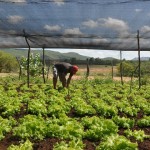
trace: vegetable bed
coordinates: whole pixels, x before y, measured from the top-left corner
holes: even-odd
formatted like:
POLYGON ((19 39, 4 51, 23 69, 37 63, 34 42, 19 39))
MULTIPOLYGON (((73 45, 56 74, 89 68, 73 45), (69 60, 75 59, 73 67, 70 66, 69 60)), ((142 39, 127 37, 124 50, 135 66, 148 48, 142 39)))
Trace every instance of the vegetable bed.
POLYGON ((150 85, 143 86, 138 90, 138 84, 134 82, 134 87, 131 91, 129 83, 120 84, 120 82, 116 82, 109 80, 102 80, 98 79, 90 80, 82 80, 72 81, 69 89, 63 89, 60 84, 57 90, 52 89, 52 84, 32 84, 28 89, 26 84, 20 81, 8 79, 10 80, 1 81, 0 90, 0 150, 21 150, 25 149, 32 150, 121 150, 150 150, 150 85))

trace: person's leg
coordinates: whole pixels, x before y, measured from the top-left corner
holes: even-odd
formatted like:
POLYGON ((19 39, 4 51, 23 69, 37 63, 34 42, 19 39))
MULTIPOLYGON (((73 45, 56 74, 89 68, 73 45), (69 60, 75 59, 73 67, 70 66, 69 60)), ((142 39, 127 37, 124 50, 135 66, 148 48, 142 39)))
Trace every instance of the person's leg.
POLYGON ((53 69, 53 86, 55 90, 56 88, 58 76, 58 73, 56 68, 54 66, 53 69))
POLYGON ((59 78, 62 83, 62 86, 65 87, 66 87, 66 75, 64 73, 60 73, 62 74, 59 74, 59 78))

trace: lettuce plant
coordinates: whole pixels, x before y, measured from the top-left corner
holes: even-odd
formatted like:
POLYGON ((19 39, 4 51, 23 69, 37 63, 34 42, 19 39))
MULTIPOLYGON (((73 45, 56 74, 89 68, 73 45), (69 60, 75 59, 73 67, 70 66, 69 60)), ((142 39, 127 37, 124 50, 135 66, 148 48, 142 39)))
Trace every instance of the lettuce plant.
POLYGON ((138 146, 137 143, 133 143, 125 137, 123 136, 119 136, 118 134, 115 134, 108 136, 101 142, 99 146, 96 147, 96 150, 138 150, 138 146))

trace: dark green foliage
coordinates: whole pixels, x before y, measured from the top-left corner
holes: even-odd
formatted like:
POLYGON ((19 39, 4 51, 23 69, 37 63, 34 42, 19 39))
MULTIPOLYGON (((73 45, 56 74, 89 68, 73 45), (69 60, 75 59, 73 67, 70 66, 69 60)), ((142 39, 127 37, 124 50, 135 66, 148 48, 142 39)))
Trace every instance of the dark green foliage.
MULTIPOLYGON (((138 77, 139 66, 138 61, 128 61, 124 60, 122 63, 122 70, 123 76, 132 76, 132 75, 136 77, 138 77)), ((150 75, 150 61, 141 61, 140 70, 141 68, 141 76, 144 77, 144 81, 145 80, 145 76, 148 75, 150 75)), ((120 62, 117 66, 118 72, 119 75, 121 71, 120 68, 120 62)))
POLYGON ((16 57, 14 57, 8 53, 6 53, 2 51, 0 51, 0 73, 3 72, 10 72, 16 70, 18 68, 18 64, 16 59, 14 58, 16 57))

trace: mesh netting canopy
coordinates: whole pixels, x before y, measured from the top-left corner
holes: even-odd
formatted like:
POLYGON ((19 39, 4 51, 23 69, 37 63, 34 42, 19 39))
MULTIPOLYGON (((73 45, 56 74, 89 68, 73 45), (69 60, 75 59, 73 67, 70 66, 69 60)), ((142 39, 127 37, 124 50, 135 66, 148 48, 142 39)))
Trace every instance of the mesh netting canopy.
POLYGON ((150 50, 150 0, 0 0, 0 48, 28 48, 25 38, 27 39, 31 47, 35 48, 39 48, 43 47, 48 48, 78 48, 111 50, 115 50, 136 51, 138 46, 137 45, 137 35, 139 38, 141 51, 146 51, 150 50))

